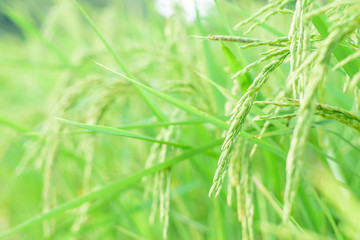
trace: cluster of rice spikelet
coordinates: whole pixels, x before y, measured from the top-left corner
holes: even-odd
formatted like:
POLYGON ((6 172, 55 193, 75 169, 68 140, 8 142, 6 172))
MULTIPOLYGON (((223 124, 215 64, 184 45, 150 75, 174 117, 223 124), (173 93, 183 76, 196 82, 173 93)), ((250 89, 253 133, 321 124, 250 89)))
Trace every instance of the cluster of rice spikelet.
MULTIPOLYGON (((43 143, 39 158, 36 160, 35 164, 37 168, 43 168, 43 174, 42 207, 44 213, 50 210, 53 205, 55 205, 54 200, 55 189, 51 186, 54 186, 52 176, 54 163, 61 140, 61 133, 63 130, 60 123, 53 117, 57 116, 63 116, 80 97, 90 89, 88 88, 100 80, 96 78, 89 78, 74 85, 62 92, 58 98, 53 101, 58 102, 52 106, 52 113, 50 118, 46 122, 43 128, 44 135, 41 139, 43 143)), ((43 224, 44 237, 50 237, 55 225, 53 221, 44 221, 43 224)))
POLYGON ((278 0, 276 1, 272 1, 250 17, 234 26, 235 31, 236 30, 240 28, 242 26, 255 20, 256 18, 261 17, 261 19, 257 21, 246 31, 245 31, 244 35, 248 34, 254 30, 257 27, 263 23, 264 23, 273 16, 279 13, 285 13, 282 11, 285 7, 290 1, 291 0, 278 0))
MULTIPOLYGON (((345 110, 341 108, 328 105, 324 104, 316 103, 315 106, 315 110, 314 114, 330 120, 334 120, 354 129, 360 133, 360 116, 353 112, 345 110)), ((297 99, 288 99, 284 98, 283 101, 276 102, 274 101, 258 101, 253 104, 260 105, 272 105, 282 107, 295 107, 297 108, 301 105, 297 99)), ((283 115, 275 115, 257 116, 256 118, 259 120, 272 120, 282 118, 287 118, 296 117, 298 113, 296 110, 294 113, 283 115)))
POLYGON ((218 167, 215 173, 212 186, 209 193, 210 196, 213 195, 216 197, 220 192, 225 175, 228 164, 229 164, 233 148, 238 139, 238 136, 241 130, 244 123, 245 119, 251 108, 260 89, 270 76, 271 73, 284 61, 288 54, 288 52, 281 54, 274 60, 263 68, 262 72, 254 79, 254 81, 249 88, 236 105, 232 113, 231 120, 230 118, 231 123, 230 127, 226 135, 225 140, 222 146, 222 152, 218 162, 218 167))
MULTIPOLYGON (((170 205, 170 199, 171 169, 169 168, 155 174, 150 180, 149 177, 143 179, 143 183, 147 182, 146 184, 145 195, 149 195, 150 192, 152 196, 152 203, 151 212, 149 217, 149 221, 151 224, 155 221, 155 217, 159 206, 159 211, 160 221, 163 225, 163 239, 167 239, 167 234, 169 226, 170 221, 169 217, 170 205)), ((155 164, 163 162, 174 154, 174 148, 167 145, 158 143, 154 143, 151 148, 149 156, 146 161, 145 165, 147 168, 152 166, 155 164)), ((157 137, 158 140, 168 141, 175 138, 177 134, 176 127, 172 125, 166 128, 162 128, 160 132, 157 137)), ((176 111, 171 119, 177 117, 180 113, 176 111)))
MULTIPOLYGON (((273 60, 266 65, 234 107, 231 113, 230 127, 226 134, 209 196, 219 196, 227 169, 229 168, 228 202, 230 206, 233 196, 232 189, 235 187, 238 205, 238 217, 243 223, 243 235, 245 239, 253 239, 252 230, 253 205, 252 196, 251 169, 250 165, 251 159, 257 148, 255 144, 249 154, 244 154, 247 150, 245 141, 238 142, 238 137, 253 104, 269 104, 276 108, 270 115, 256 117, 266 121, 260 134, 264 133, 269 125, 269 120, 281 118, 297 118, 286 160, 286 180, 284 194, 284 208, 282 212, 282 222, 288 224, 300 176, 301 163, 304 157, 305 146, 313 120, 315 114, 326 119, 335 120, 359 131, 360 117, 354 113, 337 107, 316 103, 315 99, 316 91, 320 89, 326 78, 332 53, 338 44, 346 40, 355 52, 335 65, 332 70, 334 71, 345 66, 360 57, 358 44, 346 38, 357 31, 360 23, 360 3, 355 1, 337 1, 319 8, 313 0, 300 0, 296 1, 295 11, 284 9, 289 1, 280 0, 271 2, 249 18, 235 26, 235 30, 255 19, 261 17, 246 33, 250 32, 260 24, 265 22, 272 16, 279 13, 293 14, 292 22, 289 32, 288 37, 271 40, 252 40, 252 42, 246 38, 224 36, 208 37, 209 40, 228 41, 248 43, 239 48, 266 46, 275 47, 264 54, 264 56, 240 70, 233 76, 234 82, 234 87, 238 88, 237 78, 252 70, 260 64, 269 60, 273 60), (290 71, 284 89, 275 97, 275 101, 254 102, 260 89, 269 78, 272 72, 283 63, 289 55, 290 71), (320 39, 314 35, 313 18, 325 13, 334 24, 330 27, 329 34, 326 38, 320 39), (298 109, 293 113, 282 115, 277 115, 281 107, 295 107, 298 109), (283 98, 291 93, 292 98, 283 98)), ((345 90, 349 88, 355 89, 355 96, 359 95, 357 87, 360 81, 360 72, 348 77, 348 81, 344 85, 345 90)), ((228 102, 226 108, 232 105, 228 102)))
MULTIPOLYGON (((358 27, 360 22, 360 12, 358 11, 341 16, 341 20, 332 26, 332 30, 328 37, 321 42, 316 51, 306 57, 298 68, 304 70, 291 73, 293 74, 289 76, 289 78, 296 79, 303 75, 304 80, 300 89, 300 107, 298 112, 298 116, 291 142, 286 162, 286 181, 284 203, 283 222, 287 223, 289 219, 292 205, 294 201, 299 178, 299 172, 302 159, 303 160, 306 142, 312 122, 315 109, 314 98, 317 90, 323 82, 327 74, 330 59, 332 52, 336 46, 338 44, 348 35, 355 31, 358 27), (308 65, 306 65, 310 58, 312 62, 310 70, 308 65)), ((303 17, 308 18, 305 14, 303 17)))
MULTIPOLYGON (((100 120, 108 106, 118 94, 119 90, 123 89, 127 85, 122 82, 116 82, 109 84, 105 84, 97 77, 88 77, 90 78, 80 80, 69 87, 63 87, 55 97, 51 103, 51 113, 48 120, 44 124, 41 134, 37 141, 30 144, 28 150, 16 170, 19 175, 35 157, 37 153, 39 156, 34 163, 37 169, 42 169, 43 175, 42 204, 42 208, 44 213, 50 210, 56 203, 54 202, 56 189, 54 188, 53 179, 55 162, 62 142, 62 134, 65 129, 55 117, 62 116, 76 112, 73 107, 83 98, 91 95, 91 103, 86 111, 81 113, 75 113, 85 119, 86 123, 91 124, 95 124, 100 120)), ((95 139, 93 134, 85 137, 80 143, 77 150, 78 156, 84 160, 84 170, 82 182, 82 193, 85 194, 91 191, 91 182, 92 168, 94 153, 94 145, 95 139)), ((78 232, 81 226, 86 220, 86 213, 90 204, 83 204, 77 211, 78 214, 70 230, 74 233, 78 232)), ((43 224, 44 237, 49 237, 53 233, 55 226, 55 221, 44 221, 43 224)))
MULTIPOLYGON (((116 82, 102 88, 100 92, 97 88, 98 95, 93 99, 94 104, 92 104, 86 112, 84 116, 86 124, 96 124, 100 121, 109 105, 114 101, 120 91, 125 89, 125 87, 122 82, 116 82)), ((83 173, 82 186, 82 193, 85 194, 91 191, 91 180, 93 164, 94 155, 95 139, 95 135, 88 136, 84 136, 77 149, 79 156, 83 158, 85 162, 85 165, 83 173)), ((81 229, 82 225, 86 222, 87 218, 87 212, 91 204, 87 203, 80 206, 77 210, 77 215, 71 228, 71 232, 75 234, 81 229)))

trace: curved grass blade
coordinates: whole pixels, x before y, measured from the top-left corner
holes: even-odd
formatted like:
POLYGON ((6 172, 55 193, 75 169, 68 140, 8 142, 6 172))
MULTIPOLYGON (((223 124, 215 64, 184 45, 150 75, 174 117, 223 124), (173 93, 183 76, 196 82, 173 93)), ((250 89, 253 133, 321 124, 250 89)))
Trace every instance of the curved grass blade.
POLYGON ((15 130, 16 131, 20 133, 24 133, 28 132, 28 129, 21 125, 3 116, 0 116, 0 125, 3 125, 15 130))
MULTIPOLYGON (((259 192, 263 194, 264 198, 267 199, 269 203, 275 211, 280 217, 282 216, 283 208, 283 207, 279 200, 268 190, 262 184, 256 177, 252 177, 252 180, 259 191, 259 192)), ((290 216, 290 220, 291 226, 297 229, 298 230, 302 231, 302 229, 301 227, 292 216, 290 216)))
POLYGON ((115 128, 124 129, 133 129, 152 128, 160 127, 175 126, 194 125, 197 125, 202 124, 207 122, 201 119, 189 119, 187 120, 178 121, 166 122, 162 122, 147 124, 139 124, 122 126, 118 126, 115 128))
POLYGON ((320 198, 320 197, 313 187, 311 187, 311 190, 323 212, 324 213, 332 228, 336 237, 336 239, 341 240, 343 240, 344 239, 339 229, 335 220, 331 214, 331 213, 324 200, 320 198))
POLYGON ((323 130, 334 135, 338 137, 342 140, 352 148, 357 151, 360 152, 360 148, 356 146, 350 141, 343 137, 344 136, 340 134, 327 128, 323 127, 321 127, 323 130))
POLYGON ((29 219, 22 223, 1 233, 0 234, 0 240, 22 230, 36 224, 48 219, 52 218, 64 213, 69 210, 77 207, 87 202, 95 200, 116 192, 126 187, 139 181, 144 177, 150 175, 174 165, 184 160, 206 151, 214 147, 222 144, 223 139, 219 139, 205 144, 195 149, 189 150, 178 156, 138 172, 132 175, 118 180, 106 185, 101 188, 89 193, 62 204, 45 213, 41 214, 29 219))
MULTIPOLYGON (((139 129, 158 128, 172 126, 177 126, 198 125, 206 123, 208 122, 202 119, 190 119, 186 120, 169 122, 157 122, 146 124, 123 125, 119 126, 114 126, 113 128, 126 130, 124 129, 139 129)), ((26 136, 33 137, 38 137, 42 135, 43 135, 43 133, 35 131, 30 130, 22 126, 18 125, 11 125, 11 123, 5 122, 8 119, 2 118, 0 115, 0 123, 22 133, 26 136), (4 123, 2 120, 4 119, 4 123)), ((78 130, 76 131, 65 131, 61 133, 62 135, 67 134, 71 135, 78 134, 85 134, 94 133, 93 131, 87 130, 78 130)), ((220 116, 219 119, 228 120, 229 118, 230 117, 226 117, 220 116)))
POLYGON ((81 128, 96 132, 102 133, 119 136, 127 137, 131 138, 144 140, 146 141, 155 142, 168 145, 184 148, 190 148, 190 146, 180 144, 161 140, 159 140, 155 138, 150 137, 141 135, 128 131, 110 127, 98 125, 94 125, 84 124, 67 120, 66 119, 58 118, 58 119, 64 123, 72 125, 81 128))
MULTIPOLYGON (((159 140, 158 139, 146 136, 133 133, 132 132, 110 127, 97 125, 91 125, 79 123, 59 118, 58 119, 65 123, 94 132, 96 132, 113 135, 126 137, 143 140, 151 142, 154 142, 182 148, 186 149, 190 149, 194 147, 191 146, 177 143, 167 141, 159 140)), ((204 153, 212 157, 218 158, 218 154, 214 152, 208 151, 204 153)), ((87 132, 82 132, 85 133, 87 132)))

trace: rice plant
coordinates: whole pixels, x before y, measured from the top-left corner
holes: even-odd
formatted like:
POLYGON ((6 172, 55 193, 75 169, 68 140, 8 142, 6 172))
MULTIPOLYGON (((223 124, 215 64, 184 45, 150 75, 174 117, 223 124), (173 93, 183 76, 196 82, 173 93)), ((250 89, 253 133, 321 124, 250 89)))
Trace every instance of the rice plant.
POLYGON ((357 239, 359 235, 360 207, 359 183, 360 135, 360 2, 356 0, 337 0, 331 1, 309 0, 234 1, 220 0, 206 1, 170 2, 133 0, 115 1, 35 1, 39 4, 5 0, 0 3, 1 100, 0 127, 3 136, 0 140, 0 239, 306 239, 357 239))

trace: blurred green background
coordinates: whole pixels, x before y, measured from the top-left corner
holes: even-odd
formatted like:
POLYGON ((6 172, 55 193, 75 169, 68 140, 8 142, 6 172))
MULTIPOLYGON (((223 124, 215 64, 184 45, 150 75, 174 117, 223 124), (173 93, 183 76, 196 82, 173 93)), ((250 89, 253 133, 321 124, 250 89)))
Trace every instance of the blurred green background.
MULTIPOLYGON (((179 111, 164 101, 149 95, 165 117, 155 114, 132 84, 95 64, 93 60, 120 72, 128 72, 142 82, 211 115, 225 118, 225 98, 220 91, 198 74, 202 74, 226 89, 231 89, 234 83, 230 78, 234 73, 227 61, 219 42, 210 42, 193 36, 224 35, 242 35, 243 29, 235 32, 232 27, 263 6, 266 1, 198 1, 198 7, 189 1, 186 7, 173 3, 172 12, 164 15, 170 1, 130 0, 110 1, 78 1, 111 47, 107 48, 73 1, 57 1, 1 0, 0 5, 0 163, 0 233, 42 212, 47 204, 47 210, 81 196, 114 180, 129 176, 145 168, 146 160, 151 153, 152 143, 140 140, 89 132, 63 124, 56 117, 83 123, 110 126, 127 126, 130 131, 155 138, 164 128, 155 125, 163 122, 188 121, 187 124, 177 126, 171 141, 195 147, 221 137, 222 130, 179 111), (86 170, 90 170, 90 177, 86 180, 86 170)), ((78 230, 71 230, 80 215, 75 208, 51 220, 48 227, 37 224, 12 235, 8 239, 161 239, 163 228, 157 210, 154 223, 148 223, 153 203, 158 204, 156 196, 143 194, 151 189, 153 182, 149 180, 136 183, 124 189, 93 201, 87 210, 87 218, 78 230)), ((217 199, 207 198, 220 153, 220 145, 209 154, 197 155, 171 168, 169 239, 241 239, 241 222, 237 221, 236 203, 229 207, 226 203, 226 186, 217 199)), ((282 201, 285 176, 285 162, 269 151, 262 150, 256 153, 253 160, 254 176, 258 177, 270 192, 271 197, 264 197, 260 190, 255 190, 255 219, 256 239, 283 239, 270 231, 261 230, 260 223, 267 222, 274 224, 282 221, 268 198, 282 201)), ((294 211, 295 220, 304 229, 333 237, 333 231, 326 211, 317 212, 321 205, 304 179, 301 183, 298 204, 294 211)), ((276 15, 256 30, 249 37, 269 39, 286 36, 291 22, 291 15, 276 15)), ((334 158, 347 161, 344 166, 356 172, 360 167, 357 161, 358 149, 330 134, 328 145, 334 158)), ((336 80, 344 76, 344 72, 334 72, 325 89, 332 97, 323 97, 327 103, 348 109, 353 107, 353 93, 342 93, 342 82, 336 80)), ((283 88, 290 64, 285 62, 261 91, 259 101, 274 96, 283 88)), ((226 43, 227 47, 234 53, 242 67, 256 60, 266 48, 239 50, 236 44, 226 43)), ((271 142, 288 152, 290 132, 271 137, 271 142)), ((310 148, 307 155, 310 159, 326 159, 315 149, 321 145, 314 130, 311 134, 314 149, 310 148)), ((352 130, 329 122, 327 126, 351 141, 354 137, 352 130)), ((263 65, 261 65, 249 74, 248 80, 240 83, 241 87, 238 97, 244 92, 263 65)), ((360 183, 354 174, 345 171, 344 177, 355 190, 360 183)), ((252 134, 258 133, 259 126, 249 124, 247 131, 252 134)), ((177 148, 169 150, 172 157, 180 154, 183 150, 177 148)), ((287 4, 290 9, 294 8, 294 1, 287 4)))

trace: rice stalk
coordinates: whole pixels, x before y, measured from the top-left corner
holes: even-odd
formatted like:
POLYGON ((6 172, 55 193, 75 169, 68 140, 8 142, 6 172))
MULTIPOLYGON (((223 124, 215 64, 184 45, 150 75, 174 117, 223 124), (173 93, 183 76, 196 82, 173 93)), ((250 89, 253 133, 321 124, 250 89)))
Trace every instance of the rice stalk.
POLYGON ((288 0, 279 0, 275 1, 272 1, 257 12, 245 20, 235 25, 233 29, 237 30, 242 26, 252 21, 261 16, 261 19, 259 20, 254 24, 246 31, 245 31, 244 35, 248 34, 253 31, 256 27, 264 23, 271 17, 279 13, 285 6, 288 2, 291 2, 288 0))
MULTIPOLYGON (((117 82, 105 87, 101 92, 97 98, 93 100, 89 109, 85 113, 84 117, 87 124, 97 124, 104 115, 105 111, 117 96, 120 90, 124 90, 124 86, 120 81, 120 84, 117 82)), ((95 139, 95 135, 83 137, 76 151, 83 157, 85 161, 85 165, 83 173, 82 186, 82 194, 85 194, 91 191, 91 180, 93 163, 94 155, 95 139)), ((71 227, 71 232, 74 234, 78 233, 82 226, 87 220, 87 212, 91 204, 87 203, 78 208, 76 212, 76 217, 71 227)))
MULTIPOLYGON (((328 105, 324 104, 316 103, 315 106, 315 110, 314 114, 322 117, 329 120, 334 120, 354 129, 360 133, 360 116, 355 113, 341 108, 328 105)), ((282 102, 264 101, 254 102, 254 104, 259 105, 273 105, 283 107, 300 107, 299 101, 295 99, 285 99, 287 100, 291 100, 291 102, 282 102)), ((297 111, 294 113, 278 116, 274 115, 258 116, 253 120, 272 120, 280 118, 296 117, 298 113, 297 111)))
POLYGON ((214 41, 231 42, 242 43, 246 43, 245 45, 239 46, 241 49, 245 49, 251 47, 265 46, 286 47, 287 45, 288 39, 283 37, 275 39, 276 40, 266 40, 251 38, 242 37, 234 36, 213 35, 212 35, 210 35, 206 37, 199 36, 195 36, 193 37, 200 38, 204 38, 208 40, 214 41))
POLYGON ((266 66, 264 68, 260 74, 256 78, 247 91, 242 97, 237 104, 234 109, 230 120, 231 124, 222 147, 222 152, 218 162, 218 167, 215 173, 212 186, 210 190, 209 195, 210 196, 214 195, 216 197, 220 192, 222 185, 223 180, 230 160, 233 148, 238 138, 238 134, 240 133, 241 129, 246 117, 250 110, 262 85, 267 81, 271 74, 285 59, 288 55, 287 51, 286 53, 280 54, 277 59, 274 60, 266 66))
MULTIPOLYGON (((237 189, 240 185, 240 181, 241 173, 240 175, 241 167, 241 158, 243 155, 239 153, 241 153, 245 144, 242 143, 244 142, 240 140, 236 145, 232 156, 230 160, 229 167, 229 171, 228 176, 229 180, 227 198, 227 203, 230 207, 232 205, 233 191, 233 189, 237 189)), ((240 222, 242 218, 242 214, 238 214, 238 218, 240 222)), ((243 211, 238 211, 241 212, 243 211)))
MULTIPOLYGON (((53 118, 55 114, 56 115, 63 115, 72 104, 81 96, 88 90, 89 86, 98 80, 93 78, 89 78, 84 81, 74 85, 68 89, 64 90, 64 94, 60 98, 59 102, 53 109, 53 114, 45 124, 43 129, 44 133, 44 137, 41 141, 43 145, 40 153, 39 157, 35 163, 36 167, 39 168, 43 167, 43 178, 42 201, 42 209, 43 213, 48 212, 55 203, 54 194, 52 190, 52 186, 54 186, 52 179, 54 162, 56 157, 59 145, 61 141, 59 134, 63 131, 63 127, 61 125, 57 120, 53 118)), ((44 237, 50 237, 53 231, 53 223, 49 221, 44 221, 43 224, 44 237)))
POLYGON ((302 158, 303 159, 306 140, 311 126, 315 108, 314 99, 315 94, 318 88, 322 83, 328 70, 329 63, 331 54, 336 45, 348 35, 355 30, 360 22, 360 13, 356 13, 351 16, 333 25, 332 30, 328 37, 321 43, 317 52, 315 53, 316 57, 312 69, 311 76, 312 77, 305 81, 306 85, 302 94, 304 96, 300 100, 300 105, 297 123, 296 124, 292 138, 289 152, 286 163, 286 182, 284 198, 284 205, 283 222, 287 223, 290 215, 291 207, 294 201, 299 178, 299 171, 302 158))
POLYGON ((242 205, 242 209, 244 209, 244 217, 242 223, 242 235, 243 239, 250 240, 254 239, 253 223, 254 209, 254 200, 253 196, 254 192, 253 185, 251 179, 251 157, 249 154, 248 156, 244 155, 242 161, 242 168, 240 184, 241 193, 240 204, 242 205))
POLYGON ((250 43, 243 45, 239 46, 240 49, 247 49, 252 47, 269 46, 283 47, 287 47, 288 45, 288 41, 289 41, 287 37, 281 37, 283 38, 278 38, 274 40, 269 40, 261 42, 256 42, 250 43))
POLYGON ((275 57, 288 52, 290 50, 282 48, 280 49, 275 49, 270 51, 272 52, 267 55, 248 65, 236 73, 232 76, 232 79, 238 78, 245 74, 246 72, 250 71, 256 67, 260 64, 275 57))
MULTIPOLYGON (((155 217, 158 207, 159 209, 159 215, 160 221, 163 225, 163 239, 167 239, 167 234, 169 226, 170 197, 171 173, 171 169, 169 168, 157 173, 156 173, 152 179, 149 179, 149 177, 143 179, 143 182, 147 182, 144 194, 147 196, 151 191, 153 200, 150 212, 149 221, 151 223, 155 222, 155 217)), ((167 145, 156 143, 152 145, 150 154, 145 164, 147 168, 164 161, 170 156, 174 153, 174 149, 167 145)), ((171 139, 176 138, 175 126, 173 125, 166 128, 162 128, 157 138, 165 141, 169 141, 171 139)), ((175 111, 172 118, 179 117, 179 112, 175 111)))
MULTIPOLYGON (((307 58, 310 53, 310 49, 311 29, 310 21, 304 18, 304 15, 308 12, 313 8, 313 1, 309 0, 304 0, 300 1, 297 1, 290 30, 289 31, 288 37, 290 41, 290 77, 294 74, 295 70, 299 68, 300 64, 307 58)), ((303 92, 307 74, 309 74, 308 69, 310 68, 306 68, 299 73, 299 75, 290 83, 293 84, 293 96, 297 97, 298 94, 302 94, 303 92)))

